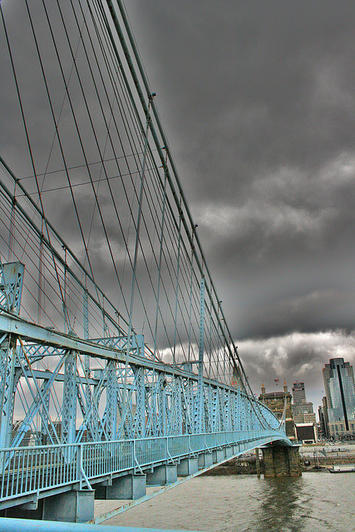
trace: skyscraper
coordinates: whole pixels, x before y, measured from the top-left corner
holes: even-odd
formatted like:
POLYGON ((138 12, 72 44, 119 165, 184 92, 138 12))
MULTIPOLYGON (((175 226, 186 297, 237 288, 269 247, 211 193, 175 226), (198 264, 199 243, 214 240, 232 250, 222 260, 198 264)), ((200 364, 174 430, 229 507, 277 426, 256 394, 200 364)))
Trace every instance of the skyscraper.
POLYGON ((327 400, 325 396, 322 399, 322 404, 318 409, 319 420, 320 426, 320 430, 323 437, 328 439, 330 435, 329 434, 329 426, 328 417, 327 400))
POLYGON ((345 362, 343 358, 335 358, 329 360, 329 364, 325 364, 323 371, 323 377, 327 404, 328 422, 329 434, 333 437, 342 437, 348 434, 355 434, 355 386, 353 369, 349 362, 345 362))
POLYGON ((292 391, 293 401, 292 407, 295 423, 316 423, 313 407, 313 402, 306 402, 305 387, 304 382, 297 382, 299 381, 293 383, 292 391))
POLYGON ((298 440, 309 443, 317 441, 316 419, 313 409, 313 402, 306 402, 305 387, 304 382, 297 382, 299 381, 293 383, 292 391, 293 399, 292 409, 295 423, 296 434, 298 440))
POLYGON ((296 381, 298 382, 293 383, 292 389, 292 393, 293 399, 294 404, 301 404, 306 401, 305 393, 305 389, 304 382, 300 382, 296 381))

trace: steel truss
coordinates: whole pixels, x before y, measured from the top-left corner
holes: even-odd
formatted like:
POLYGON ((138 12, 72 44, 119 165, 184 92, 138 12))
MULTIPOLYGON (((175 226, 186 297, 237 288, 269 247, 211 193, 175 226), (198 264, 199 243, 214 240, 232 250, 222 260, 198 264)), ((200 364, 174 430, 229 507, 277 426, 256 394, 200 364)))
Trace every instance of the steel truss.
MULTIPOLYGON (((19 447, 29 430, 36 435, 36 443, 71 444, 86 441, 112 441, 124 438, 138 438, 221 432, 279 430, 279 422, 268 409, 243 391, 205 377, 201 370, 203 355, 202 350, 199 370, 195 374, 188 368, 173 366, 149 359, 144 356, 142 336, 132 336, 129 348, 125 338, 81 339, 73 335, 60 333, 24 320, 14 313, 14 301, 21 300, 21 282, 15 281, 23 277, 23 264, 3 265, 3 272, 13 272, 3 284, 2 294, 8 303, 3 305, 0 315, 1 347, 1 447, 19 447), (25 403, 24 418, 16 425, 16 431, 12 431, 14 407, 20 408, 20 402, 25 403), (53 369, 41 370, 40 365, 43 359, 53 369), (89 360, 89 365, 84 366, 83 360, 89 360)), ((203 312, 203 283, 201 289, 201 316, 203 312)))
POLYGON ((165 364, 145 356, 143 336, 131 333, 126 337, 80 338, 71 331, 67 334, 25 320, 19 317, 24 267, 20 262, 0 264, 0 396, 1 400, 0 431, 0 509, 46 495, 59 487, 69 489, 76 485, 89 488, 105 476, 140 471, 144 468, 228 446, 233 446, 232 452, 239 454, 255 446, 277 440, 290 444, 283 427, 270 410, 242 390, 206 377, 203 372, 205 307, 204 300, 204 278, 200 287, 200 343, 196 374, 191 363, 180 366, 165 364), (20 420, 14 423, 14 411, 18 415, 21 408, 20 420))

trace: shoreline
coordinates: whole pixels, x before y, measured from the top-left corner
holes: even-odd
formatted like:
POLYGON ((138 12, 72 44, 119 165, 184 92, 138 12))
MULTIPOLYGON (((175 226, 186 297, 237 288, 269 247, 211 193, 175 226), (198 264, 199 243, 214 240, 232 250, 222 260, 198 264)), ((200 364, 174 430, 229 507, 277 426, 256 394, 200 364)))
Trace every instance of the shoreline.
MULTIPOLYGON (((335 456, 320 456, 317 451, 314 455, 300 454, 300 460, 302 472, 329 472, 329 469, 333 466, 344 466, 352 464, 355 464, 355 452, 350 452, 335 456)), ((256 459, 255 455, 234 458, 202 474, 202 476, 239 475, 257 475, 256 459)), ((263 474, 264 470, 263 460, 260 458, 260 473, 263 474)))

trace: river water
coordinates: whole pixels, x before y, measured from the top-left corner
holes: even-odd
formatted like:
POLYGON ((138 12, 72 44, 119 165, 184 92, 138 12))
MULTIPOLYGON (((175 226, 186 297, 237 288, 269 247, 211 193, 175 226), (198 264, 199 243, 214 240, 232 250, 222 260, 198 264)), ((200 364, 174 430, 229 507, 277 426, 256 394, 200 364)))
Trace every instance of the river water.
MULTIPOLYGON (((301 478, 265 479, 250 475, 209 476, 197 477, 182 484, 103 523, 105 525, 118 525, 122 526, 211 531, 259 531, 265 532, 333 531, 346 532, 355 531, 355 474, 305 473, 301 478)), ((111 509, 113 502, 101 502, 99 510, 102 513, 111 509)))

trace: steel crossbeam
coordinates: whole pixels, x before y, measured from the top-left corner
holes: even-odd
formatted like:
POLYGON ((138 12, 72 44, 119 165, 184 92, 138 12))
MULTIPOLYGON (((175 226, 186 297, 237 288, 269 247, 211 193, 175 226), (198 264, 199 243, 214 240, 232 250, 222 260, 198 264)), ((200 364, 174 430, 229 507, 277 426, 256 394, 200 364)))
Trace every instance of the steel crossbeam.
POLYGON ((24 265, 19 262, 5 263, 4 264, 0 262, 0 309, 18 314, 19 314, 21 301, 24 270, 24 265))
MULTIPOLYGON (((76 407, 76 387, 79 382, 84 385, 86 376, 77 374, 75 361, 78 354, 89 355, 94 358, 107 360, 106 370, 101 374, 101 378, 86 380, 87 384, 96 388, 96 403, 98 403, 104 389, 108 387, 110 391, 107 395, 106 422, 112 427, 113 406, 115 394, 113 383, 117 386, 117 393, 125 388, 131 403, 134 394, 135 415, 130 404, 125 412, 121 411, 121 425, 125 427, 122 433, 139 435, 144 433, 144 425, 146 418, 151 434, 164 435, 167 429, 174 431, 183 424, 186 432, 199 432, 196 420, 200 414, 200 400, 203 406, 202 413, 204 427, 211 426, 211 430, 228 430, 237 426, 238 421, 232 421, 236 417, 240 419, 240 428, 248 428, 270 424, 276 429, 279 423, 264 406, 259 405, 255 399, 236 389, 204 377, 202 387, 202 397, 198 394, 201 381, 197 375, 180 368, 173 367, 141 357, 130 355, 128 369, 120 368, 120 374, 111 371, 109 378, 107 369, 123 362, 126 354, 116 349, 95 344, 31 324, 13 315, 0 315, 0 329, 6 334, 20 338, 26 354, 26 340, 32 345, 41 343, 46 349, 45 338, 50 346, 62 344, 56 356, 66 357, 64 379, 65 400, 63 404, 63 434, 66 439, 73 429, 68 429, 68 422, 74 424, 74 411, 76 407), (255 413, 261 410, 264 416, 259 419, 255 413), (125 371, 130 372, 123 378, 125 371)), ((38 371, 32 375, 40 379, 42 374, 38 371)), ((46 380, 49 375, 45 374, 42 380, 46 380)))
POLYGON ((64 370, 65 377, 64 381, 62 415, 62 439, 63 443, 74 443, 76 430, 75 428, 76 424, 76 406, 77 393, 76 388, 77 384, 76 379, 76 361, 77 353, 74 351, 70 351, 66 356, 64 370))
MULTIPOLYGON (((147 369, 154 369, 170 375, 178 375, 198 381, 198 375, 179 367, 173 367, 167 364, 153 360, 143 358, 135 354, 129 354, 127 358, 125 351, 92 343, 90 339, 86 341, 70 335, 52 330, 35 324, 7 313, 8 314, 0 314, 0 333, 14 334, 26 341, 25 345, 27 345, 27 340, 31 344, 39 344, 52 347, 59 347, 63 353, 67 350, 73 350, 85 355, 106 360, 110 359, 119 362, 126 362, 143 367, 147 369)), ((226 389, 230 389, 235 392, 236 388, 215 380, 204 377, 204 383, 214 385, 226 389)))
POLYGON ((3 342, 1 352, 1 416, 0 439, 0 447, 8 447, 10 444, 10 440, 12 428, 12 422, 14 405, 15 385, 15 368, 16 346, 16 338, 9 335, 7 342, 3 342))
POLYGON ((112 360, 107 362, 107 368, 106 391, 106 428, 108 439, 112 440, 116 439, 117 429, 117 405, 118 399, 117 386, 116 363, 112 360))

